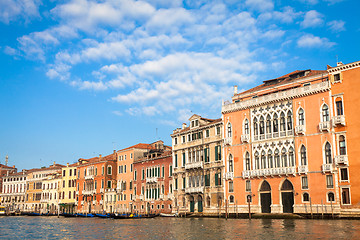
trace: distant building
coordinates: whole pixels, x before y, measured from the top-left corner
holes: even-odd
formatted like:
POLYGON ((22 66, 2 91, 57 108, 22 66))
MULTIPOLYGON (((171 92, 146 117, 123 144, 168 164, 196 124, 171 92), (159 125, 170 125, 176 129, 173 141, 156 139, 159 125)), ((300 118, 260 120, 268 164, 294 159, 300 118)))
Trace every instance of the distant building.
POLYGON ((356 89, 359 89, 360 64, 359 62, 330 68, 326 71, 298 70, 278 78, 265 81, 261 85, 241 93, 237 93, 236 87, 231 103, 225 103, 222 107, 224 126, 224 135, 226 166, 226 197, 229 203, 228 208, 230 212, 248 212, 247 204, 250 200, 251 212, 274 213, 322 213, 338 213, 344 208, 357 206, 360 201, 359 186, 360 181, 355 175, 359 164, 357 158, 359 151, 357 144, 359 140, 359 120, 356 114, 356 107, 360 101, 356 89))
POLYGON ((40 203, 41 201, 42 208, 41 212, 44 214, 58 214, 59 212, 59 195, 60 197, 59 188, 62 179, 61 178, 61 172, 59 169, 59 171, 48 174, 46 178, 42 180, 42 193, 40 203))
POLYGON ((224 207, 224 160, 222 152, 223 141, 222 134, 222 119, 207 119, 195 114, 189 119, 190 125, 183 124, 182 128, 175 129, 171 135, 172 139, 173 159, 173 191, 174 189, 173 211, 181 213, 203 213, 209 215, 218 214, 224 207))
POLYGON ((24 210, 25 204, 26 185, 27 181, 27 172, 28 171, 24 170, 21 172, 16 172, 12 171, 4 176, 2 178, 3 185, 1 195, 0 193, 1 201, 1 205, 7 207, 8 212, 22 211, 24 210))
POLYGON ((172 213, 172 178, 171 174, 172 170, 172 156, 171 147, 164 145, 163 141, 158 141, 151 144, 152 148, 147 151, 142 158, 136 159, 134 161, 134 176, 133 187, 134 191, 133 204, 133 211, 144 214, 147 213, 172 213))
POLYGON ((68 164, 61 169, 62 178, 59 187, 59 203, 61 211, 61 212, 72 213, 76 212, 76 206, 77 202, 76 199, 77 197, 76 192, 77 168, 80 164, 79 162, 72 164, 68 164))
POLYGON ((9 166, 1 164, 0 165, 0 192, 2 192, 3 181, 2 177, 8 175, 6 174, 15 173, 17 172, 17 168, 14 167, 16 166, 9 166))

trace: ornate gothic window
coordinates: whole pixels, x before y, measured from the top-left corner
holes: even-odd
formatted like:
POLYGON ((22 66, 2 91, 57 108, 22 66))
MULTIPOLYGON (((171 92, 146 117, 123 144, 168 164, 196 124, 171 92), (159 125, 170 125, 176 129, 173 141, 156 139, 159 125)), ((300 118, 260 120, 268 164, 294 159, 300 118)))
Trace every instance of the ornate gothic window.
POLYGON ((302 166, 307 165, 306 150, 305 146, 303 144, 300 150, 300 156, 301 164, 302 166))
POLYGON ((245 168, 246 170, 250 170, 251 168, 250 159, 250 155, 247 151, 245 155, 245 168))
POLYGON ((289 153, 289 165, 293 167, 294 166, 295 166, 294 150, 292 147, 291 148, 290 146, 289 153))
POLYGON ((255 169, 259 169, 260 168, 259 165, 259 153, 257 152, 255 152, 255 169))
POLYGON ((298 112, 298 119, 299 125, 305 125, 304 111, 301 107, 298 112))
POLYGON ((231 138, 232 136, 232 128, 231 123, 228 123, 227 126, 227 137, 231 138))
POLYGON ((276 113, 275 112, 273 119, 273 132, 278 132, 278 117, 276 113))
POLYGON ((290 111, 288 111, 287 116, 287 130, 292 130, 292 112, 290 111))
POLYGON ((282 112, 280 116, 280 131, 282 131, 282 132, 286 130, 285 125, 285 114, 282 112))
POLYGON ((340 135, 339 138, 339 151, 340 155, 346 155, 346 146, 345 137, 342 135, 340 135))
POLYGON ((254 136, 257 136, 258 134, 258 127, 257 118, 254 118, 254 136))
POLYGON ((270 115, 267 115, 266 122, 266 133, 269 134, 271 133, 271 119, 270 115))
POLYGON ((249 134, 249 123, 248 119, 245 119, 244 124, 244 134, 249 134))
POLYGON ((327 105, 325 103, 322 108, 322 121, 325 122, 329 121, 329 109, 327 105))
POLYGON ((266 168, 266 156, 265 151, 262 151, 261 156, 261 168, 264 169, 266 168))
POLYGON ((233 172, 233 157, 230 153, 229 158, 229 172, 233 172))
POLYGON ((264 134, 264 119, 261 115, 260 122, 259 126, 260 124, 260 134, 264 134))
POLYGON ((331 164, 332 162, 331 146, 329 142, 328 141, 325 145, 325 160, 326 164, 331 164))
POLYGON ((288 166, 287 161, 286 149, 284 147, 282 150, 281 157, 282 163, 282 167, 287 167, 288 166))
POLYGON ((268 152, 268 157, 267 158, 268 162, 268 166, 269 168, 273 168, 273 161, 272 152, 270 149, 268 152))
POLYGON ((275 166, 276 168, 281 167, 280 162, 280 158, 279 151, 277 148, 274 153, 274 158, 275 166))

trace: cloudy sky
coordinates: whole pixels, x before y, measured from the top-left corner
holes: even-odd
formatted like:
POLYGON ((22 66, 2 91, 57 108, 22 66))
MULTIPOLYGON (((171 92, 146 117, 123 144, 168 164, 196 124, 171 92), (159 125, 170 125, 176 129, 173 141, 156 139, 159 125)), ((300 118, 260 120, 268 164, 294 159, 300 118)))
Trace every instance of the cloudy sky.
POLYGON ((10 166, 14 164, 20 169, 49 165, 54 161, 60 163, 75 162, 78 158, 109 154, 115 149, 121 149, 140 142, 150 143, 160 138, 170 145, 170 134, 194 113, 209 118, 221 118, 221 101, 231 99, 234 84, 244 91, 264 81, 298 69, 325 69, 327 64, 334 66, 338 60, 347 63, 360 60, 360 33, 359 0, 225 0, 221 1, 193 0, 150 0, 146 1, 122 0, 49 0, 0 0, 0 61, 1 65, 0 84, 0 163, 4 163, 8 153, 10 166))

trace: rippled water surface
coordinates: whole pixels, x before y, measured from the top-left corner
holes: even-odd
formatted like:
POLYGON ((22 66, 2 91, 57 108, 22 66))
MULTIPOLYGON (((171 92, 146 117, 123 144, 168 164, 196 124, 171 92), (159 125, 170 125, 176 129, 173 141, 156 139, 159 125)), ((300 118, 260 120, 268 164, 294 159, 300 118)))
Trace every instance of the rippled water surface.
POLYGON ((319 220, 265 219, 253 219, 250 221, 246 219, 227 219, 229 220, 214 218, 195 219, 189 218, 168 218, 140 219, 118 219, 45 217, 18 216, 20 217, 0 217, 0 238, 3 239, 360 239, 360 220, 319 220))

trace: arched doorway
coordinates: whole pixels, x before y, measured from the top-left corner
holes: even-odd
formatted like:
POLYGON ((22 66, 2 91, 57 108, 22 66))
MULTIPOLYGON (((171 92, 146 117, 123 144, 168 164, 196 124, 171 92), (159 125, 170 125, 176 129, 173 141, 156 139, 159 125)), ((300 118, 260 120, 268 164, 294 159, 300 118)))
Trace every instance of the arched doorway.
POLYGON ((190 207, 190 212, 194 212, 194 208, 195 204, 194 197, 192 196, 189 197, 190 207))
POLYGON ((283 209, 283 213, 293 213, 294 198, 293 187, 292 183, 288 180, 286 179, 283 183, 281 189, 281 194, 283 209))
POLYGON ((266 181, 264 181, 261 186, 260 189, 260 193, 261 209, 262 213, 271 213, 271 189, 270 184, 266 181))
POLYGON ((198 196, 198 212, 203 212, 203 207, 202 196, 198 196))

